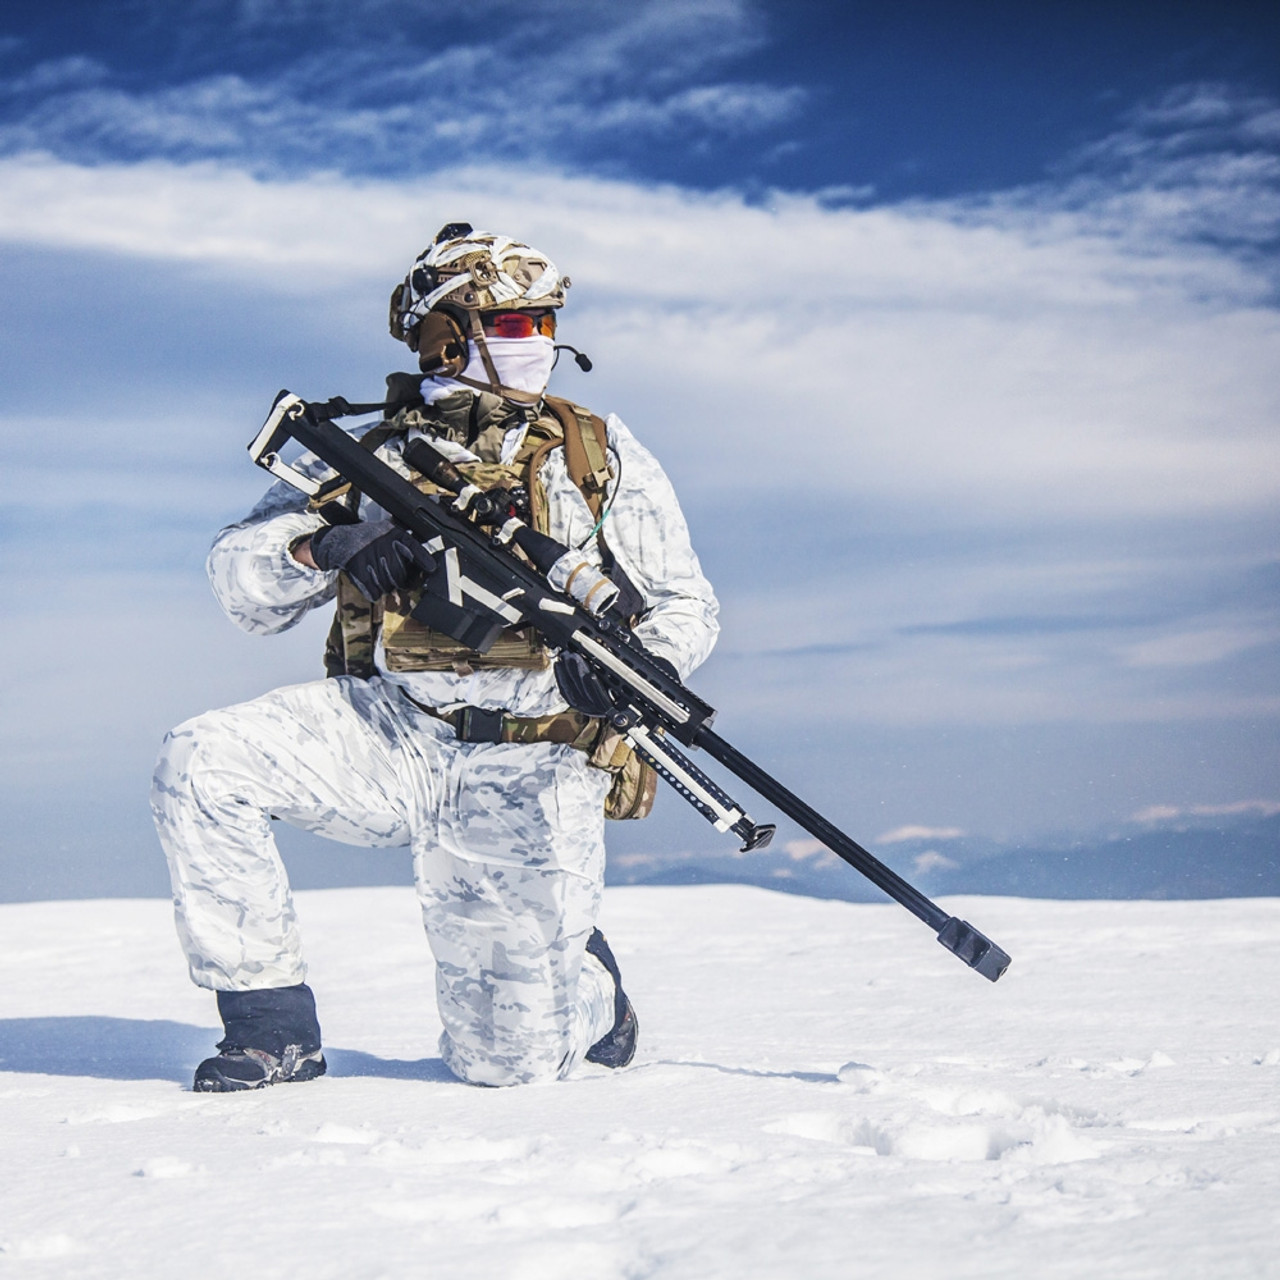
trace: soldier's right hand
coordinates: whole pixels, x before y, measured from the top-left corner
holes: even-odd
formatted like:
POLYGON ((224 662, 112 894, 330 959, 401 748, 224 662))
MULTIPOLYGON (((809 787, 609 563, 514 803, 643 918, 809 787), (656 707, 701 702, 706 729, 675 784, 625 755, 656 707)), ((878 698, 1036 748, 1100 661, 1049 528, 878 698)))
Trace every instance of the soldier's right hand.
POLYGON ((571 708, 593 717, 607 716, 616 706, 616 701, 599 676, 582 655, 571 650, 560 653, 555 663, 554 672, 561 695, 571 708))
POLYGON ((436 559, 412 536, 389 519, 323 527, 310 537, 310 553, 317 567, 323 570, 344 570, 367 600, 375 600, 394 591, 416 585, 422 577, 435 571, 436 559))

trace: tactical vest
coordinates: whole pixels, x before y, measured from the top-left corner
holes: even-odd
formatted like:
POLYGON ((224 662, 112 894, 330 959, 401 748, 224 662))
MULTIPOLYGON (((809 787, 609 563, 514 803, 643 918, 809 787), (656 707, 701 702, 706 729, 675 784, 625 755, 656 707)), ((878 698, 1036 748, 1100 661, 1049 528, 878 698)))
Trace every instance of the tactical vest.
MULTIPOLYGON (((327 675, 347 674, 369 679, 375 672, 374 653, 380 635, 386 668, 391 672, 454 671, 464 676, 474 670, 495 668, 545 670, 551 663, 549 652, 533 628, 507 628, 484 655, 409 616, 421 593, 396 594, 370 603, 343 572, 337 580, 337 607, 324 652, 327 675)), ((482 489, 523 484, 529 496, 531 527, 544 534, 549 530, 549 506, 539 472, 550 450, 563 446, 568 474, 585 499, 593 517, 598 521, 611 472, 608 466, 606 428, 603 420, 569 401, 549 396, 543 401, 548 412, 530 422, 519 450, 508 464, 483 457, 496 458, 513 419, 490 402, 497 398, 459 393, 471 417, 468 447, 483 460, 455 464, 465 477, 482 489), (476 406, 488 411, 476 421, 476 406)), ((450 396, 443 411, 433 407, 401 411, 384 425, 366 434, 361 443, 373 450, 389 438, 417 427, 432 431, 450 417, 450 396)), ((321 489, 310 505, 317 510, 329 502, 355 499, 348 485, 321 489)), ((441 493, 439 487, 415 473, 413 483, 424 493, 441 493)))
MULTIPOLYGON (((372 451, 391 437, 416 427, 437 428, 459 407, 469 420, 465 425, 468 446, 482 461, 455 464, 467 479, 482 489, 522 483, 529 493, 530 523, 538 532, 549 532, 549 507, 539 471, 551 449, 564 447, 567 473, 581 493, 598 527, 610 472, 605 422, 582 407, 554 396, 543 399, 547 413, 530 422, 520 448, 509 464, 491 460, 500 456, 501 443, 512 423, 511 413, 495 396, 462 394, 452 406, 453 396, 423 410, 403 410, 385 424, 367 433, 361 443, 372 451)), ((325 665, 328 676, 347 674, 367 679, 375 674, 374 650, 381 635, 387 668, 392 671, 454 670, 462 675, 481 668, 547 669, 552 659, 533 629, 506 629, 484 655, 410 617, 418 595, 369 602, 344 573, 338 574, 337 609, 326 645, 325 665)), ((588 753, 590 764, 614 775, 603 809, 609 819, 640 819, 652 811, 658 776, 605 721, 582 721, 576 712, 525 720, 508 719, 506 741, 565 741, 588 753), (566 738, 562 731, 570 720, 574 731, 566 738)), ((310 504, 316 511, 335 501, 357 508, 359 495, 341 481, 321 489, 310 504)), ((411 477, 424 494, 441 491, 422 476, 411 477)), ((607 563, 608 553, 602 535, 599 541, 607 563)))

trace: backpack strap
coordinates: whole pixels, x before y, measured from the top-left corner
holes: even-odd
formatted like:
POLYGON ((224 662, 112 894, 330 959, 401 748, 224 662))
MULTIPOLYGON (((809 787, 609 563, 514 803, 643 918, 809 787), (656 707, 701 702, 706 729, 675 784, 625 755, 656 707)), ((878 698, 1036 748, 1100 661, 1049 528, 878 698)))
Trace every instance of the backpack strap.
MULTIPOLYGON (((595 537, 600 550, 603 570, 621 590, 616 610, 633 621, 644 609, 644 598, 617 562, 605 538, 602 515, 608 482, 615 476, 608 462, 607 428, 604 420, 578 405, 558 397, 546 396, 543 402, 563 428, 566 468, 569 476, 584 498, 596 523, 595 537)), ((545 451, 559 442, 554 440, 544 445, 535 458, 540 463, 545 451)))
POLYGON ((594 518, 599 519, 608 483, 614 476, 607 457, 607 429, 604 420, 584 408, 559 397, 545 396, 544 403, 563 428, 566 466, 570 478, 583 495, 594 518))

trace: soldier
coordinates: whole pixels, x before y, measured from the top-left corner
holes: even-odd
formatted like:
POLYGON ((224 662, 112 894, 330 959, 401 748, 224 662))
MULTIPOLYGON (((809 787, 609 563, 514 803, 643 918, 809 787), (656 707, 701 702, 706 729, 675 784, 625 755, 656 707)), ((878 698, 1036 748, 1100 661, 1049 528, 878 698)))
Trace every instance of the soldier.
MULTIPOLYGON (((326 657, 329 679, 278 689, 252 701, 195 717, 165 737, 151 803, 171 872, 177 929, 195 983, 215 991, 226 1035, 194 1076, 197 1091, 231 1091, 315 1078, 326 1068, 287 878, 269 828, 273 817, 333 839, 369 846, 408 845, 436 972, 442 1059, 464 1082, 504 1085, 565 1077, 584 1059, 611 1067, 625 1066, 634 1055, 637 1025, 609 947, 595 925, 603 894, 605 806, 624 817, 645 806, 637 769, 603 725, 566 704, 551 655, 532 631, 509 631, 483 656, 411 618, 414 596, 435 559, 367 500, 332 487, 309 504, 295 489, 276 483, 246 518, 217 534, 207 566, 216 596, 232 620, 251 634, 275 634, 336 597, 338 607, 326 657), (329 523, 319 506, 357 503, 361 523, 329 523)), ((423 399, 364 432, 365 447, 428 489, 401 457, 406 443, 423 433, 481 487, 505 486, 527 499, 531 524, 582 553, 630 595, 636 636, 684 677, 704 660, 717 637, 716 602, 695 555, 672 486, 658 464, 615 415, 606 420, 544 393, 554 361, 557 315, 570 282, 544 254, 509 238, 450 223, 421 255, 392 297, 391 332, 418 355, 423 399)), ((316 459, 298 465, 318 478, 329 474, 316 459)))

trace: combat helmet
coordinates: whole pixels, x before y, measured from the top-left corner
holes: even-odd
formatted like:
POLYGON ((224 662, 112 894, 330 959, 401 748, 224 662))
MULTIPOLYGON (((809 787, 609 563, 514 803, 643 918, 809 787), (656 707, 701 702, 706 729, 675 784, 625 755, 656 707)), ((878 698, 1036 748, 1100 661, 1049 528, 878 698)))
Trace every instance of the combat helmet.
POLYGON ((474 230, 469 223, 450 223, 441 228, 430 246, 417 257, 404 281, 391 294, 389 324, 391 335, 417 353, 421 371, 427 375, 449 377, 522 403, 533 403, 540 397, 502 386, 485 340, 481 313, 498 310, 562 308, 569 282, 545 254, 510 237, 474 230), (473 341, 485 365, 485 382, 462 376, 469 362, 468 338, 473 341))

